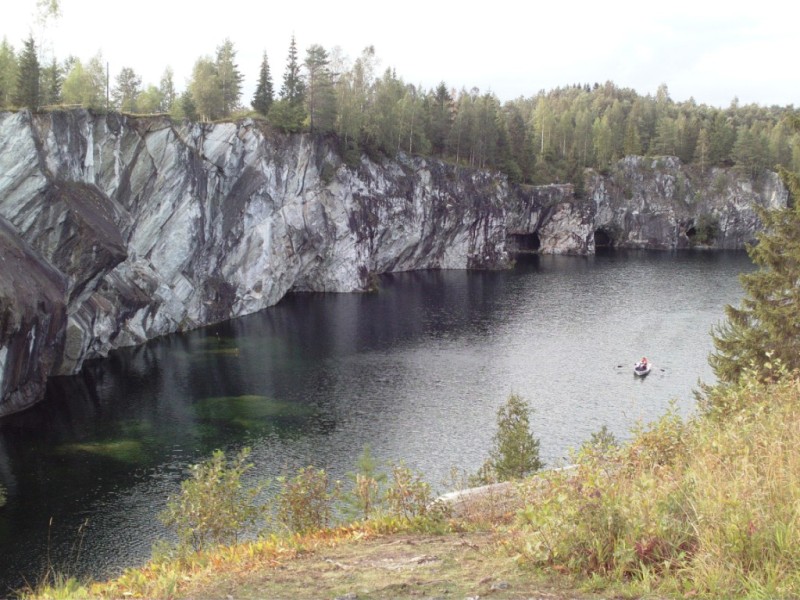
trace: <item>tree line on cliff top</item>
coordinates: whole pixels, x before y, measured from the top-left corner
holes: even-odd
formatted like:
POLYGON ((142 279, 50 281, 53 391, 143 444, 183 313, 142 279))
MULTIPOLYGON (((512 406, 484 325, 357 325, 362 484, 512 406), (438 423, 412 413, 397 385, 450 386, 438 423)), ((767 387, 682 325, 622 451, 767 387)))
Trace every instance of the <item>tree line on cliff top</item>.
POLYGON ((529 183, 580 182, 584 167, 604 170, 625 155, 673 155, 704 170, 714 166, 737 166, 754 177, 777 166, 800 172, 800 135, 788 124, 795 107, 740 105, 736 99, 725 109, 671 98, 667 86, 662 84, 654 95, 643 95, 610 82, 569 85, 502 103, 492 92, 449 88, 444 81, 431 90, 407 83, 391 68, 382 69, 374 48, 369 46, 354 60, 314 43, 301 55, 292 36, 280 86, 274 81, 267 55, 263 54, 256 76, 258 83, 252 98, 243 100, 244 73, 237 63, 235 43, 226 38, 212 54, 198 57, 184 91, 178 92, 171 67, 166 68, 158 85, 145 85, 133 68, 125 66, 110 81, 100 53, 86 62, 74 57, 44 61, 31 35, 17 52, 6 38, 0 44, 0 109, 29 108, 34 110, 65 105, 143 114, 167 113, 176 118, 211 121, 254 116, 283 131, 335 134, 345 154, 356 156, 363 152, 392 156, 401 151, 438 157, 466 166, 504 171, 512 181, 529 183))

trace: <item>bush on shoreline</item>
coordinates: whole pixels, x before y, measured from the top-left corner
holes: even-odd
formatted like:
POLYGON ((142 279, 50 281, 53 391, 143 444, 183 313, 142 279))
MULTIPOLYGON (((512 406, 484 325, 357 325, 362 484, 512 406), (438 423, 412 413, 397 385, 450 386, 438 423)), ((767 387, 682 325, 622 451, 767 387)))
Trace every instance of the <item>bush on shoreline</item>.
POLYGON ((789 379, 769 385, 750 379, 725 393, 737 395, 736 410, 723 420, 701 416, 684 423, 672 413, 640 432, 629 444, 601 455, 584 451, 577 458, 578 470, 568 473, 545 473, 550 485, 545 495, 520 513, 519 524, 522 533, 515 547, 529 564, 574 573, 602 588, 626 584, 637 593, 655 592, 708 597, 796 597, 800 591, 800 577, 796 568, 800 555, 800 381, 789 379))

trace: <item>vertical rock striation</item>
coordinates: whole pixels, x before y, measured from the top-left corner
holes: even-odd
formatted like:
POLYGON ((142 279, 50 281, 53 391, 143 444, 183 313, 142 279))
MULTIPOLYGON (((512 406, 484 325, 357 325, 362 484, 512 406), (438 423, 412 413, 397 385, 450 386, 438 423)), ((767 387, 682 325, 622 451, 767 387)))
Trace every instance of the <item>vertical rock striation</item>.
POLYGON ((719 224, 718 247, 740 247, 758 228, 751 203, 779 204, 781 189, 774 181, 760 190, 724 171, 707 177, 723 191, 710 199, 688 184, 677 194, 681 166, 671 163, 659 171, 638 159, 622 162, 612 177, 591 176, 587 200, 575 198, 571 185, 512 186, 500 175, 464 169, 440 161, 402 155, 380 163, 364 158, 356 165, 344 165, 332 142, 303 135, 278 135, 251 121, 216 124, 174 123, 165 118, 133 118, 76 111, 36 114, 0 113, 0 415, 19 410, 39 399, 47 375, 77 373, 85 359, 105 356, 111 349, 261 310, 278 302, 288 291, 355 291, 369 288, 376 273, 421 269, 505 268, 511 264, 513 250, 531 243, 539 252, 593 254, 597 227, 613 232, 618 246, 671 247, 685 246, 699 213, 713 215, 719 224))

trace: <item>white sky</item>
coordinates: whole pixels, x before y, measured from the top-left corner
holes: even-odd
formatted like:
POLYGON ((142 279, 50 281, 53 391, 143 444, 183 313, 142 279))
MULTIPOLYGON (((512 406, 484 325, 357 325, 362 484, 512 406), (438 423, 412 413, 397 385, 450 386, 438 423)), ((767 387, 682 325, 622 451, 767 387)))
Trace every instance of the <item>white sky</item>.
MULTIPOLYGON (((570 84, 612 81, 643 94, 654 94, 660 83, 666 83, 673 99, 679 102, 693 97, 701 103, 727 107, 735 96, 741 104, 800 105, 800 80, 796 64, 800 42, 800 5, 793 0, 764 0, 753 2, 693 0, 629 1, 510 0, 445 2, 406 0, 394 3, 358 0, 248 1, 240 0, 139 0, 124 3, 116 0, 61 0, 62 17, 45 33, 59 61, 71 54, 85 61, 99 52, 110 65, 112 80, 123 66, 130 66, 148 83, 157 85, 166 65, 174 69, 176 86, 182 91, 198 56, 211 55, 226 37, 234 42, 239 67, 245 76, 243 104, 251 100, 263 50, 267 51, 276 92, 280 88, 290 37, 294 32, 302 59, 309 44, 317 43, 329 50, 338 45, 352 60, 367 46, 374 44, 381 71, 393 66, 405 82, 431 88, 443 80, 451 88, 480 88, 507 100, 570 84)), ((18 51, 29 32, 40 35, 34 24, 35 0, 14 0, 0 10, 0 31, 18 51)))

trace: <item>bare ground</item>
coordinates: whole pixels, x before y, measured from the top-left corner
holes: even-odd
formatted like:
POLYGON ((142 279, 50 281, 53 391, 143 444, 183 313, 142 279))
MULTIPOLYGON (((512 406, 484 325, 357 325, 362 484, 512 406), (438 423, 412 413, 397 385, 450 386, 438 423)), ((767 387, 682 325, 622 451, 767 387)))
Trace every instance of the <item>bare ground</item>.
POLYGON ((554 583, 521 568, 509 554, 502 549, 495 534, 481 532, 440 535, 395 535, 350 542, 319 550, 279 564, 272 568, 242 577, 242 573, 186 590, 186 598, 261 599, 265 598, 362 600, 392 598, 486 599, 589 600, 598 596, 561 589, 554 583))

